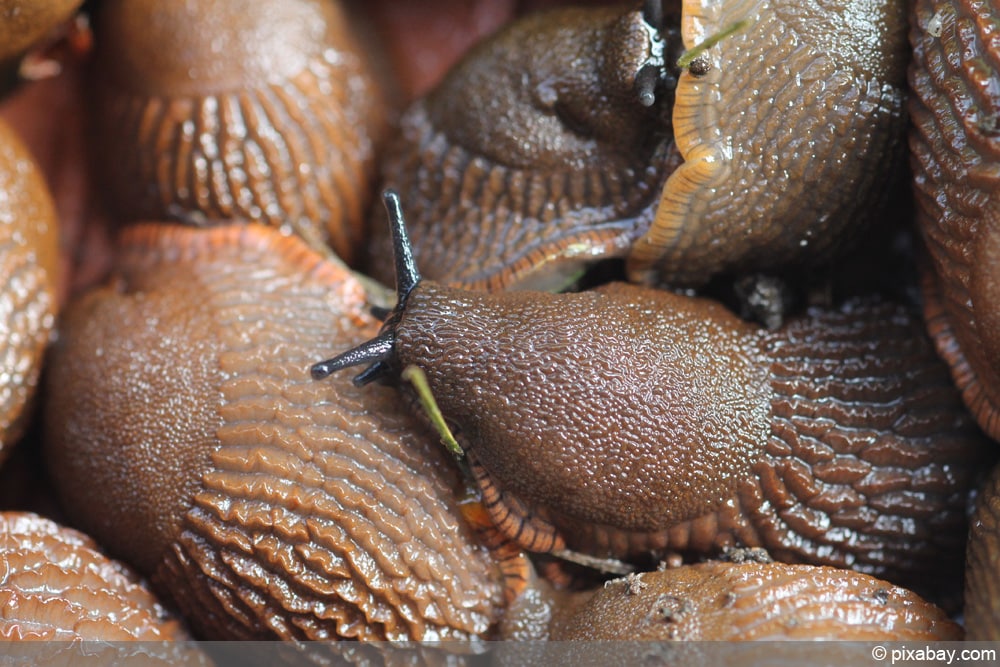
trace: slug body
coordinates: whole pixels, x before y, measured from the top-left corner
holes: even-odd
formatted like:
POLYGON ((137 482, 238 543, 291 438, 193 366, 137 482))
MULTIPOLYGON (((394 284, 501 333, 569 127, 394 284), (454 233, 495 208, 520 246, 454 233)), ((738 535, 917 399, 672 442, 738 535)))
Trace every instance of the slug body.
POLYGON ((122 234, 112 281, 72 305, 53 353, 47 404, 46 456, 60 497, 75 522, 148 576, 160 594, 182 612, 198 635, 206 639, 387 640, 471 639, 488 635, 503 606, 503 577, 494 559, 460 517, 459 498, 466 488, 446 454, 418 421, 400 409, 393 391, 362 392, 346 380, 331 386, 310 381, 306 365, 334 336, 355 345, 378 324, 366 311, 366 291, 344 267, 274 229, 254 224, 198 229, 153 223, 131 227, 122 234))
POLYGON ((297 232, 312 243, 328 242, 340 256, 350 261, 363 238, 364 214, 371 198, 375 151, 386 129, 383 99, 364 53, 357 45, 339 3, 317 0, 162 3, 154 0, 125 0, 102 3, 97 22, 97 97, 95 113, 109 203, 122 220, 172 219, 187 222, 240 219, 255 220, 297 232))
POLYGON ((0 641, 48 640, 61 642, 78 641, 162 641, 191 639, 180 623, 161 606, 147 586, 131 568, 104 555, 91 538, 32 513, 4 512, 0 514, 0 554, 4 566, 0 573, 0 641))
MULTIPOLYGON (((429 96, 414 103, 401 119, 399 135, 388 148, 381 169, 381 180, 399 191, 413 212, 414 252, 430 278, 474 288, 549 288, 571 282, 581 267, 603 256, 621 256, 648 222, 663 178, 677 163, 668 121, 673 82, 663 63, 676 56, 677 36, 660 30, 660 21, 638 10, 615 7, 563 8, 523 17, 473 49, 429 96), (645 90, 649 107, 640 101, 645 90)), ((383 224, 372 224, 371 272, 391 284, 390 241, 383 224)))
POLYGON ((948 362, 957 385, 980 426, 995 440, 1000 440, 1000 194, 1000 52, 995 39, 997 12, 989 2, 917 2, 912 16, 911 39, 915 52, 910 71, 912 94, 909 109, 913 121, 910 141, 919 224, 930 259, 924 280, 925 319, 942 357, 948 362))
POLYGON ((3 296, 0 300, 0 463, 6 457, 12 444, 23 433, 25 409, 35 392, 39 377, 43 356, 55 323, 56 304, 58 224, 54 204, 40 169, 26 147, 8 124, 0 120, 0 283, 3 287, 3 296))
POLYGON ((967 557, 967 566, 965 584, 965 603, 964 616, 969 641, 1000 641, 1000 467, 997 467, 982 489, 977 499, 977 505, 971 520, 967 557))
MULTIPOLYGON (((829 640, 864 641, 961 641, 962 628, 948 619, 944 611, 911 592, 867 575, 828 567, 774 563, 735 563, 710 562, 636 575, 609 583, 571 616, 554 624, 552 639, 604 641, 742 641, 829 640)), ((862 655, 854 655, 849 665, 870 657, 868 646, 862 655)), ((783 655, 781 648, 772 644, 766 650, 783 655)), ((743 656, 747 664, 760 664, 748 656, 743 656)), ((743 644, 740 653, 755 650, 743 644)))
POLYGON ((496 524, 513 540, 530 551, 572 550, 630 559, 671 549, 709 552, 727 545, 763 546, 783 560, 833 564, 906 580, 919 572, 958 576, 965 530, 964 499, 986 451, 918 323, 901 308, 853 304, 834 312, 814 311, 772 333, 755 329, 711 301, 616 283, 582 294, 476 293, 420 280, 408 260, 398 200, 387 194, 397 240, 400 299, 376 340, 313 367, 317 379, 349 365, 372 363, 355 381, 365 383, 415 364, 424 371, 443 415, 453 423, 496 524))
POLYGON ((828 258, 872 218, 880 195, 902 157, 906 51, 906 3, 899 0, 822 2, 794 0, 684 0, 680 32, 688 50, 735 25, 741 26, 699 56, 699 65, 680 72, 673 110, 673 133, 684 162, 666 181, 652 225, 631 249, 627 267, 631 281, 699 286, 715 274, 774 270, 789 265, 798 266, 828 258))

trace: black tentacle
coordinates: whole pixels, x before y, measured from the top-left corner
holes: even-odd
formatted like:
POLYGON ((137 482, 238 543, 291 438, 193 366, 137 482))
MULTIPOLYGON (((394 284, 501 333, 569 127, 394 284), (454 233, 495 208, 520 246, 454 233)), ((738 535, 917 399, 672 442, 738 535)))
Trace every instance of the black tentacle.
POLYGON ((313 365, 309 371, 314 380, 324 379, 333 373, 349 367, 365 364, 370 365, 353 379, 354 385, 361 386, 387 375, 392 371, 395 352, 395 330, 405 308, 408 296, 421 280, 414 260, 398 194, 389 188, 383 192, 383 200, 387 211, 392 232, 394 257, 395 261, 397 302, 394 309, 372 308, 373 314, 384 316, 384 323, 377 337, 332 358, 313 365))

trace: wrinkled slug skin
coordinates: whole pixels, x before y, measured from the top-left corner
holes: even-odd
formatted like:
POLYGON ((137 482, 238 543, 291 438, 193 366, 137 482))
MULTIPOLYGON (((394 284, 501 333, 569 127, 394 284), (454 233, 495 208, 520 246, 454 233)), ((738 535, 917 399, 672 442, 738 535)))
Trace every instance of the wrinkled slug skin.
POLYGON ((711 562, 638 575, 640 583, 613 582, 598 592, 571 617, 554 625, 551 639, 740 641, 744 640, 961 641, 963 632, 942 610, 909 591, 864 574, 828 567, 774 563, 729 563, 711 562))
POLYGON ((903 154, 903 105, 905 85, 907 2, 898 0, 684 0, 681 31, 687 49, 744 19, 748 24, 707 51, 708 71, 698 76, 687 70, 680 73, 673 110, 673 136, 685 162, 667 178, 653 224, 633 247, 628 262, 629 279, 637 282, 699 285, 716 273, 770 270, 787 264, 802 265, 828 258, 872 216, 876 203, 903 154))
POLYGON ((466 638, 485 634, 497 619, 503 595, 498 568, 460 520, 454 488, 461 485, 447 453, 416 419, 404 414, 392 390, 362 391, 345 377, 328 384, 311 380, 308 366, 331 346, 351 346, 376 330, 359 283, 339 265, 322 259, 296 238, 257 224, 198 230, 155 223, 124 231, 112 282, 72 305, 52 359, 47 416, 47 455, 68 512, 116 553, 136 564, 205 638, 386 639, 466 638))
POLYGON ((938 2, 920 0, 911 15, 911 38, 914 56, 910 69, 912 127, 910 141, 919 226, 931 260, 924 278, 925 319, 941 356, 947 360, 965 401, 981 426, 993 438, 1000 441, 1000 91, 1000 47, 996 40, 1000 19, 995 3, 966 1, 938 2))
POLYGON ((667 550, 712 553, 727 545, 762 546, 781 560, 848 567, 908 584, 959 579, 966 531, 965 500, 991 450, 965 410, 919 321, 901 306, 852 302, 836 311, 813 310, 772 333, 755 329, 713 302, 620 283, 578 294, 476 293, 424 281, 410 293, 394 334, 399 368, 415 363, 425 370, 440 408, 465 440, 471 466, 498 527, 530 552, 569 548, 602 556, 637 558, 667 550))
POLYGON ((2 289, 0 296, 0 464, 5 459, 13 442, 21 435, 24 427, 26 405, 36 391, 44 351, 54 326, 57 307, 55 291, 57 262, 58 225, 54 204, 43 176, 28 150, 8 124, 0 119, 0 285, 2 289))
MULTIPOLYGON (((475 47, 426 98, 416 101, 401 117, 399 134, 390 142, 380 168, 382 184, 398 191, 407 208, 408 227, 418 265, 427 278, 477 289, 543 289, 563 287, 584 264, 606 256, 622 257, 643 227, 648 226, 663 178, 679 162, 670 133, 668 92, 660 90, 653 108, 642 107, 634 87, 635 74, 648 54, 649 42, 641 13, 632 6, 557 9, 525 16, 475 47)), ((392 284, 391 246, 381 207, 372 214, 369 271, 387 284, 392 284)))
POLYGON ((972 517, 967 555, 967 564, 965 586, 965 611, 964 616, 968 639, 975 641, 1000 641, 1000 466, 994 471, 978 497, 976 510, 972 517))
POLYGON ((159 219, 190 221, 241 219, 258 220, 328 242, 341 257, 351 261, 364 236, 364 217, 372 195, 375 152, 386 131, 385 105, 366 58, 337 2, 322 0, 253 0, 178 2, 159 0, 111 0, 101 4, 96 27, 97 48, 94 72, 99 165, 108 188, 107 200, 118 216, 126 220, 159 219))
POLYGON ((32 513, 2 512, 0 519, 0 641, 24 640, 153 641, 189 639, 186 631, 158 602, 148 587, 131 568, 104 555, 93 540, 79 532, 32 513))

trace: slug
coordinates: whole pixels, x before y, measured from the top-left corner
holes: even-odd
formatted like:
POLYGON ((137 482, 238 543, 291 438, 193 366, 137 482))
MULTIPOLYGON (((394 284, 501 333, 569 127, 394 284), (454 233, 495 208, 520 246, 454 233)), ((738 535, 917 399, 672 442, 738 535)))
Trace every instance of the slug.
MULTIPOLYGON (((570 616, 553 623, 551 640, 744 641, 748 640, 955 641, 962 640, 962 629, 948 618, 944 611, 911 592, 865 574, 830 567, 776 563, 741 563, 710 562, 636 575, 608 583, 570 616)), ((864 657, 870 660, 870 647, 864 647, 864 657)))
POLYGON ((909 136, 918 222, 930 260, 924 278, 925 320, 941 356, 946 360, 965 401, 985 433, 1000 441, 1000 198, 1000 49, 996 42, 996 7, 990 4, 964 1, 936 2, 921 0, 915 4, 910 35, 914 53, 910 71, 911 96, 908 110, 913 121, 909 136))
POLYGON ((410 364, 423 370, 444 417, 452 423, 498 529, 527 551, 556 552, 567 548, 600 556, 634 559, 671 550, 709 553, 728 545, 761 546, 780 560, 844 566, 896 581, 921 583, 958 576, 965 535, 964 500, 989 451, 963 407, 919 323, 901 306, 853 303, 834 311, 814 310, 771 333, 751 326, 710 300, 618 283, 575 295, 522 292, 480 293, 420 280, 410 249, 397 194, 385 193, 396 246, 398 303, 375 338, 311 369, 316 380, 349 366, 368 364, 355 383, 391 378, 410 364))
POLYGON ((1000 467, 996 467, 979 495, 975 511, 971 519, 967 556, 967 563, 965 583, 965 604, 964 617, 968 640, 973 641, 1000 641, 1000 467))
POLYGON ((346 15, 338 2, 323 0, 244 0, 220 3, 203 0, 179 3, 150 0, 111 0, 102 3, 96 21, 94 113, 101 167, 112 211, 123 220, 169 219, 208 225, 211 220, 249 219, 297 232, 319 248, 324 241, 350 262, 364 235, 364 215, 372 195, 375 153, 387 128, 384 100, 365 53, 356 42, 346 15))
POLYGON ((0 641, 44 640, 61 642, 80 641, 169 641, 190 639, 180 622, 161 605, 147 586, 130 567, 106 557, 92 539, 79 532, 32 513, 0 512, 0 625, 0 641))
POLYGON ((879 199, 902 157, 907 52, 907 3, 900 0, 879 0, 875 2, 799 0, 684 0, 680 31, 687 49, 735 25, 742 25, 699 57, 699 65, 680 72, 673 111, 673 132, 684 163, 666 180, 652 225, 630 251, 626 267, 631 280, 649 283, 700 285, 716 274, 774 270, 783 266, 809 267, 830 257, 880 212, 879 199))
POLYGON ((352 346, 374 332, 378 323, 367 311, 365 289, 342 264, 271 227, 248 223, 202 229, 148 222, 125 229, 120 237, 112 279, 68 306, 47 374, 45 454, 56 489, 70 519, 149 578, 155 590, 182 613, 198 636, 205 639, 374 640, 440 640, 485 637, 496 623, 505 600, 501 566, 460 518, 459 500, 466 488, 449 458, 423 424, 401 409, 393 391, 362 392, 345 380, 328 386, 310 381, 307 363, 333 339, 352 346))
MULTIPOLYGON (((547 12, 523 18, 471 51, 433 92, 407 109, 381 166, 381 182, 399 191, 411 210, 414 253, 432 280, 475 289, 558 289, 571 282, 585 266, 604 258, 625 258, 632 282, 700 286, 717 274, 801 268, 830 258, 878 214, 882 193, 902 162, 906 45, 906 3, 899 0, 807 2, 796 0, 690 1, 547 12), (726 35, 688 67, 676 69, 679 53, 721 33, 726 35)), ((374 276, 390 283, 389 238, 374 223, 368 263, 374 276)))
POLYGON ((0 464, 6 458, 12 445, 22 434, 26 425, 27 407, 36 391, 44 353, 54 327, 57 304, 56 292, 58 257, 58 223, 54 204, 42 173, 26 147, 6 121, 0 120, 0 285, 4 285, 0 303, 0 464))
POLYGON ((0 93, 14 84, 17 80, 20 60, 25 53, 41 41, 60 24, 68 21, 82 4, 84 0, 3 0, 0 4, 0 93))
MULTIPOLYGON (((559 288, 596 257, 621 255, 653 217, 651 207, 665 174, 677 165, 668 118, 674 75, 664 63, 678 55, 676 34, 660 30, 659 2, 647 2, 644 11, 613 7, 561 8, 522 17, 472 49, 429 96, 414 103, 401 118, 398 136, 388 145, 380 167, 382 180, 400 191, 416 214, 412 227, 416 254, 433 279, 459 283, 471 288, 559 288)), ((373 224, 369 272, 390 284, 393 268, 379 259, 389 256, 390 241, 382 225, 373 224)))

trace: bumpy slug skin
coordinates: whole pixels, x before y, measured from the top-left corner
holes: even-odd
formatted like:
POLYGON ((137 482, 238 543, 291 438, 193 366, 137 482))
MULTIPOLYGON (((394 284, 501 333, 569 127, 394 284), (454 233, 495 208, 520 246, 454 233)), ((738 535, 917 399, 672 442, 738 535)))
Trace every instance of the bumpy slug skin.
POLYGON ((293 230, 307 238, 327 240, 340 256, 350 260, 363 238, 365 215, 372 193, 375 151, 386 131, 384 104, 365 54, 356 43, 339 3, 308 0, 167 3, 145 0, 103 2, 98 15, 95 75, 100 164, 110 190, 109 202, 121 218, 193 221, 250 219, 293 230))
POLYGON ((747 24, 705 52, 709 71, 698 76, 683 70, 678 81, 673 114, 674 138, 685 162, 667 179, 653 225, 632 249, 628 266, 631 279, 647 283, 698 284, 720 272, 767 269, 829 256, 866 218, 902 147, 902 110, 906 60, 905 21, 906 3, 895 0, 837 0, 832 2, 789 0, 684 0, 681 32, 687 49, 743 20, 747 24))
POLYGON ((0 121, 0 285, 4 291, 0 303, 0 463, 6 457, 10 446, 23 432, 24 410, 37 385, 43 354, 55 322, 56 300, 54 291, 57 260, 57 220, 54 204, 41 172, 25 146, 6 122, 0 121))
POLYGON ((117 270, 113 281, 72 306, 52 360, 47 445, 53 473, 68 510, 101 541, 151 575, 153 584, 177 605, 201 635, 209 638, 386 639, 466 638, 484 634, 495 621, 502 601, 501 575, 460 519, 453 489, 459 482, 445 451, 417 420, 400 413, 398 401, 389 389, 359 390, 346 377, 318 384, 309 377, 308 367, 328 349, 353 346, 375 332, 378 324, 366 311, 364 290, 342 266, 322 259, 297 239, 259 225, 202 230, 153 225, 126 230, 121 240, 117 270))
POLYGON ((1000 641, 1000 466, 994 472, 978 497, 976 510, 971 521, 967 558, 965 589, 965 622, 969 641, 1000 641))
MULTIPOLYGON (((649 53, 650 44, 640 12, 617 7, 565 8, 524 17, 473 49, 432 93, 409 108, 400 121, 400 133, 389 146, 380 167, 383 184, 398 191, 408 210, 408 224, 417 262, 426 278, 475 289, 557 289, 572 281, 584 266, 603 257, 621 257, 649 222, 662 180, 680 161, 670 137, 667 92, 652 109, 641 106, 634 88, 635 74, 649 53)), ((370 272, 392 285, 392 250, 381 209, 373 209, 370 272)))
POLYGON ((31 513, 0 512, 0 553, 3 566, 0 570, 0 641, 30 640, 73 641, 156 641, 189 639, 185 630, 157 601, 148 587, 131 568, 104 555, 93 540, 75 530, 60 526, 52 521, 31 513))
POLYGON ((913 122, 910 141, 919 224, 931 262, 924 279, 925 319, 942 357, 948 362, 965 401, 983 429, 994 439, 1000 440, 1000 195, 1000 97, 996 91, 1000 70, 1000 48, 995 41, 999 18, 994 3, 919 1, 912 13, 911 34, 914 56, 910 71, 911 94, 909 108, 913 122))
POLYGON ((570 618, 555 623, 551 639, 625 640, 683 640, 706 641, 760 640, 951 641, 962 639, 961 628, 949 620, 945 612, 909 591, 867 575, 834 568, 776 563, 725 563, 713 562, 642 574, 632 579, 611 582, 570 618))

